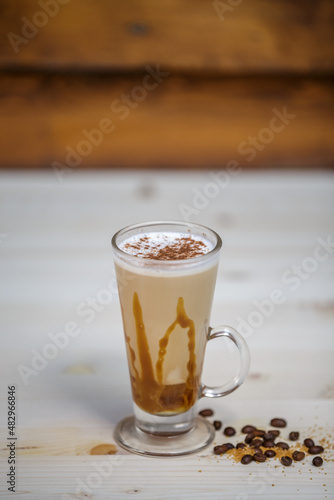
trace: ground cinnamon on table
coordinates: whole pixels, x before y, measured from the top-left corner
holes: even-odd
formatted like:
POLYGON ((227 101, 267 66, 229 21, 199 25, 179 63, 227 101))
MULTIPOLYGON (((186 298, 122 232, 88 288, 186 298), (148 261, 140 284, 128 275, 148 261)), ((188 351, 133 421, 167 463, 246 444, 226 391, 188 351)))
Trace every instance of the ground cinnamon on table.
MULTIPOLYGON (((294 451, 301 451, 305 453, 305 460, 308 453, 308 449, 303 445, 298 443, 295 445, 290 447, 288 450, 277 447, 270 448, 276 452, 276 456, 266 459, 269 460, 276 459, 280 460, 283 456, 287 456, 291 458, 294 451)), ((254 455, 256 452, 253 447, 246 445, 246 447, 242 449, 235 448, 228 450, 225 454, 228 458, 233 459, 237 462, 241 462, 242 457, 247 454, 254 455)), ((262 446, 257 447, 264 453, 268 448, 262 446)))
MULTIPOLYGON (((247 458, 257 456, 252 460, 258 463, 273 459, 279 460, 282 464, 287 466, 301 462, 305 465, 305 460, 313 459, 312 463, 314 466, 319 465, 314 463, 314 459, 314 455, 322 455, 315 458, 321 459, 321 466, 323 460, 330 461, 334 461, 333 456, 328 456, 329 453, 334 450, 334 443, 331 441, 332 435, 330 434, 317 440, 319 444, 315 444, 311 438, 304 439, 304 443, 290 439, 291 434, 297 435, 297 431, 291 432, 286 440, 294 443, 292 444, 282 441, 275 443, 275 440, 267 435, 272 434, 276 431, 271 429, 268 431, 256 429, 254 426, 247 425, 242 428, 243 437, 244 441, 238 442, 235 448, 231 443, 219 444, 215 446, 213 452, 217 455, 223 456, 224 455, 238 463, 248 464, 253 461, 247 458), (268 456, 264 454, 270 451, 276 452, 274 456, 268 456), (260 444, 259 436, 263 436, 263 444, 260 444), (311 441, 313 445, 308 445, 306 441, 311 441), (241 462, 244 457, 248 461, 241 462), (311 448, 320 448, 316 451, 311 448), (249 430, 252 431, 247 434, 245 432, 249 430), (296 452, 295 457, 292 455, 296 452)), ((280 436, 280 440, 284 437, 278 433, 276 437, 280 436)), ((288 424, 284 421, 284 428, 288 424)), ((227 427, 224 430, 233 428, 227 427)), ((284 419, 274 419, 278 421, 284 419)), ((311 431, 309 435, 314 435, 311 431)), ((283 425, 278 426, 283 428, 283 425)))

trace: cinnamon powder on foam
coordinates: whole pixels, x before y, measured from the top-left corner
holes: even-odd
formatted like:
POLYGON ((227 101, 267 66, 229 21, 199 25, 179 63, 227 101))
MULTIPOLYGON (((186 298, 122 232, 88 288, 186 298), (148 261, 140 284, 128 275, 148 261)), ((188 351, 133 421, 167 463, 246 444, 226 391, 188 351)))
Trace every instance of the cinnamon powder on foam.
POLYGON ((190 236, 185 236, 169 238, 162 234, 158 240, 145 235, 132 241, 128 241, 123 244, 122 248, 125 252, 142 258, 158 260, 181 260, 188 259, 203 255, 210 251, 210 247, 201 239, 195 239, 190 236))

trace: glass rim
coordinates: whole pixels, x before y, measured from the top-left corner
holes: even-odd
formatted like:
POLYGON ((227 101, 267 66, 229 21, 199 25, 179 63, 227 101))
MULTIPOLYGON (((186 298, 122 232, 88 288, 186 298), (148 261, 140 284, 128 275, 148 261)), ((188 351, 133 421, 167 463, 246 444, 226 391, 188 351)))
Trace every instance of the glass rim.
MULTIPOLYGON (((219 252, 223 243, 221 238, 217 232, 210 228, 204 225, 191 222, 174 220, 158 220, 154 221, 151 221, 133 224, 124 227, 116 232, 111 239, 111 243, 113 250, 126 260, 135 263, 145 264, 151 266, 161 266, 166 267, 183 266, 186 264, 193 264, 211 258, 219 252), (198 256, 186 259, 168 260, 145 258, 127 253, 118 246, 117 241, 118 237, 131 231, 143 228, 143 229, 158 225, 163 226, 184 226, 191 235, 191 229, 195 229, 199 232, 211 233, 216 239, 216 241, 213 248, 206 253, 198 256)), ((198 235, 195 231, 193 234, 198 235)))

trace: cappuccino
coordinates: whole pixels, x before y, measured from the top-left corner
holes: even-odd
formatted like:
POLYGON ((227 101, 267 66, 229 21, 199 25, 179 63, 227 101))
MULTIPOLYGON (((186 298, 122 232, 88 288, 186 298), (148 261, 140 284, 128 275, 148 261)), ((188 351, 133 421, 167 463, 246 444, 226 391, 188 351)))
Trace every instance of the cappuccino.
POLYGON ((115 264, 118 281, 121 285, 119 291, 133 398, 136 405, 143 411, 156 415, 171 415, 185 412, 194 406, 199 396, 201 375, 218 263, 217 255, 201 260, 200 257, 209 253, 214 248, 214 244, 202 235, 177 232, 161 232, 135 234, 118 243, 122 254, 115 257, 115 264))

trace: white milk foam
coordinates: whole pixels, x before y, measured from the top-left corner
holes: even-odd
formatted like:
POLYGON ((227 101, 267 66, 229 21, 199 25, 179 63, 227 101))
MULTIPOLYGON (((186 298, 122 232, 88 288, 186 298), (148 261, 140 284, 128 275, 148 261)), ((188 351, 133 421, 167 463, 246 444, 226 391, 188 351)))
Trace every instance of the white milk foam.
POLYGON ((121 243, 119 244, 119 248, 123 251, 133 256, 143 257, 157 253, 160 250, 170 246, 182 245, 182 239, 185 238, 189 241, 189 237, 194 243, 199 242, 205 245, 201 245, 201 254, 205 254, 211 251, 214 246, 211 242, 204 237, 188 233, 174 232, 150 232, 148 233, 143 233, 129 237, 121 243))

